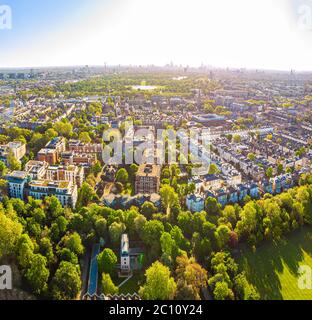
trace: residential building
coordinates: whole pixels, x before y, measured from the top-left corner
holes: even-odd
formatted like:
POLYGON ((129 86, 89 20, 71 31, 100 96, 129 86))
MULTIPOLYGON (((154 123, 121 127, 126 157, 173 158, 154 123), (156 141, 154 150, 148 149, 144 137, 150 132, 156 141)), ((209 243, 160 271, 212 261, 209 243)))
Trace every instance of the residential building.
POLYGON ((16 142, 10 142, 6 145, 4 145, 0 146, 0 161, 3 161, 7 166, 7 159, 10 153, 19 161, 23 158, 26 153, 26 145, 23 143, 18 141, 16 142))
POLYGON ((140 165, 138 171, 136 175, 135 184, 135 191, 137 195, 137 193, 148 194, 157 193, 159 192, 160 184, 160 166, 158 165, 144 164, 145 165, 140 165))
POLYGON ((81 187, 82 184, 84 179, 84 168, 82 167, 78 167, 74 165, 63 166, 59 165, 60 166, 49 166, 46 171, 45 178, 45 179, 53 181, 69 181, 73 183, 73 184, 77 184, 78 187, 81 187))
POLYGON ((189 211, 194 212, 200 212, 204 210, 205 205, 205 201, 203 197, 199 195, 191 194, 193 195, 189 195, 186 199, 186 205, 189 211))
POLYGON ((60 202, 63 207, 70 207, 74 208, 76 204, 78 195, 77 186, 70 181, 54 181, 40 180, 36 180, 29 183, 29 195, 35 199, 43 199, 47 196, 55 196, 60 202))
POLYGON ((5 177, 8 183, 8 192, 10 197, 13 198, 17 198, 23 200, 25 196, 25 188, 30 178, 27 172, 21 171, 14 171, 5 177))
POLYGON ((92 153, 97 154, 102 154, 103 148, 102 144, 98 144, 84 143, 78 140, 70 140, 69 143, 69 151, 71 151, 77 153, 84 153, 88 154, 92 153))
POLYGON ((44 179, 45 175, 46 175, 46 171, 49 165, 48 163, 44 161, 39 161, 31 160, 25 164, 25 171, 28 172, 28 173, 32 179, 33 180, 40 180, 44 179))
POLYGON ((13 154, 16 159, 20 161, 25 155, 26 153, 26 144, 19 141, 15 142, 9 142, 7 146, 13 154))
POLYGON ((67 152, 69 151, 61 153, 61 159, 62 157, 61 163, 64 165, 76 165, 80 166, 89 167, 93 166, 96 162, 97 161, 97 157, 96 154, 92 154, 91 152, 90 154, 84 153, 67 152))
POLYGON ((44 147, 48 149, 52 149, 56 150, 60 155, 61 152, 65 152, 66 148, 66 142, 65 138, 61 137, 55 137, 57 138, 53 138, 50 142, 46 143, 48 144, 44 147))
POLYGON ((46 162, 51 165, 55 165, 58 161, 58 153, 56 149, 50 149, 44 148, 39 151, 37 155, 37 160, 40 161, 46 162))

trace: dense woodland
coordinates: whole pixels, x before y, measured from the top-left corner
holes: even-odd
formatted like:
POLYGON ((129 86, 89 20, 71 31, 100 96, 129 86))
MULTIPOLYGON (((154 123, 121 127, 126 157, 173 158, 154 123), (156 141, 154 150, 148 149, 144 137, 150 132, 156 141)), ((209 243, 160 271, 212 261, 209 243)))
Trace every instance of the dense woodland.
MULTIPOLYGON (((23 278, 22 288, 41 298, 58 299, 73 299, 78 297, 81 287, 81 273, 79 261, 83 254, 102 238, 112 247, 118 246, 122 232, 127 232, 132 240, 143 241, 146 251, 145 266, 146 270, 146 281, 139 292, 144 299, 200 299, 201 289, 207 287, 215 299, 259 299, 259 295, 240 270, 230 253, 242 244, 246 243, 255 249, 263 241, 278 241, 292 231, 312 222, 312 174, 301 177, 300 186, 276 196, 266 195, 260 200, 246 199, 245 205, 229 205, 223 208, 212 198, 207 198, 205 211, 192 214, 181 209, 176 191, 171 185, 163 185, 160 192, 162 197, 162 212, 158 212, 153 204, 146 202, 141 208, 133 207, 129 210, 116 210, 98 205, 92 199, 96 198, 93 189, 86 183, 80 188, 78 209, 74 211, 67 208, 62 208, 58 200, 53 197, 41 201, 29 198, 27 203, 17 199, 9 199, 5 197, 0 206, 0 260, 17 264, 23 278)), ((102 277, 103 289, 105 293, 116 293, 116 286, 112 283, 111 276, 118 259, 112 250, 106 248, 98 257, 102 277)))

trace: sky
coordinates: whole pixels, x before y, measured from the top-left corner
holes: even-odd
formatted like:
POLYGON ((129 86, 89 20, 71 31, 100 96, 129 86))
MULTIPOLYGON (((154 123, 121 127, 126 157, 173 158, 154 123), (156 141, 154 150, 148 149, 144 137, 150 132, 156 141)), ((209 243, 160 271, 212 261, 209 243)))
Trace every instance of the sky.
POLYGON ((0 29, 0 68, 17 67, 68 66, 79 65, 145 65, 152 64, 161 66, 170 63, 194 66, 207 65, 218 67, 249 68, 284 70, 312 71, 312 0, 156 0, 0 0, 0 25, 2 16, 1 5, 9 5, 12 13, 12 29, 0 29))

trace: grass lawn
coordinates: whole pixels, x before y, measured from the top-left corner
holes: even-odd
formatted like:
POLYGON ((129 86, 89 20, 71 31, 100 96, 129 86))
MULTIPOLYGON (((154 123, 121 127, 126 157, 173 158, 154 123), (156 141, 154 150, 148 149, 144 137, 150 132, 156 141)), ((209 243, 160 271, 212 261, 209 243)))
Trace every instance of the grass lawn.
POLYGON ((312 300, 312 290, 301 290, 298 286, 298 269, 300 265, 309 265, 312 269, 312 228, 306 227, 287 236, 287 238, 278 244, 266 243, 253 252, 249 249, 243 250, 237 259, 240 265, 241 269, 245 271, 248 279, 259 291, 262 299, 269 300, 312 300))
MULTIPOLYGON (((126 282, 123 286, 119 288, 119 293, 122 294, 122 293, 125 294, 131 293, 130 294, 138 293, 140 287, 143 283, 145 278, 143 273, 141 274, 134 274, 132 278, 126 282)), ((118 282, 120 283, 123 281, 121 280, 118 282)))

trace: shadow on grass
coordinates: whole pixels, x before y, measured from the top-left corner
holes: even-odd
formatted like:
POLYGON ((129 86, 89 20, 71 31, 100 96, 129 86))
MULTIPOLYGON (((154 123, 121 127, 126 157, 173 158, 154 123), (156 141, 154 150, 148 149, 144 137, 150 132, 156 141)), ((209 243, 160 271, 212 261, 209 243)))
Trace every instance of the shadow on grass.
POLYGON ((301 263, 304 259, 304 252, 305 252, 312 257, 312 228, 306 227, 291 234, 287 235, 287 239, 285 239, 276 244, 266 242, 253 253, 250 249, 246 250, 242 250, 238 259, 241 269, 245 270, 248 280, 259 290, 262 299, 279 300, 284 299, 281 292, 282 288, 278 273, 282 273, 285 265, 288 267, 290 272, 296 277, 298 276, 298 269, 301 263))

